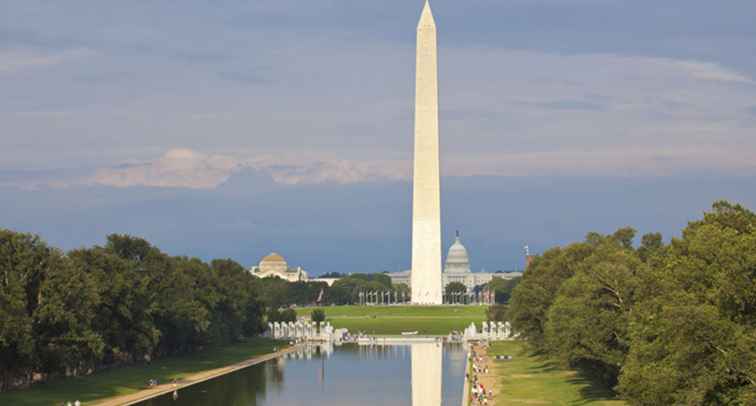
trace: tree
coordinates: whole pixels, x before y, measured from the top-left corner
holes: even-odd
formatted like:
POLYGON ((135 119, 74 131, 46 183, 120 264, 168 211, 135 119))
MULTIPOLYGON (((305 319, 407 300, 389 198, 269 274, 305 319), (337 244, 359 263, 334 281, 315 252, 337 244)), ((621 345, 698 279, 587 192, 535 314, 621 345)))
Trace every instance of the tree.
POLYGON ((488 307, 486 312, 487 320, 490 321, 503 322, 507 321, 507 306, 500 304, 496 304, 488 307))
MULTIPOLYGON (((106 246, 74 250, 67 255, 49 247, 36 236, 0 229, 0 390, 29 383, 34 379, 57 375, 76 375, 93 371, 100 367, 136 361, 145 357, 195 351, 211 344, 220 344, 261 333, 264 308, 258 299, 256 279, 232 260, 216 260, 210 265, 196 258, 169 257, 145 240, 125 235, 109 235, 106 246)), ((297 314, 287 309, 280 317, 285 320, 295 320, 297 314)))
POLYGON ((756 388, 756 288, 753 281, 756 274, 756 215, 743 207, 718 201, 702 220, 691 222, 682 233, 682 238, 672 240, 665 257, 654 270, 654 277, 643 285, 645 299, 637 306, 630 324, 631 345, 626 364, 622 371, 619 388, 621 393, 638 405, 665 404, 746 404, 754 399, 756 388))
POLYGON ((664 254, 664 246, 662 236, 660 233, 650 233, 644 235, 641 240, 641 244, 637 251, 641 260, 647 263, 655 258, 664 254))
POLYGON ((100 333, 94 329, 94 321, 96 317, 96 310, 100 300, 95 280, 79 268, 69 259, 64 257, 58 252, 53 252, 50 257, 51 272, 40 287, 40 305, 34 313, 36 344, 35 351, 40 360, 39 371, 52 374, 57 371, 63 371, 71 375, 78 375, 93 370, 103 354, 104 341, 100 333))
POLYGON ((512 324, 515 331, 525 338, 537 349, 545 349, 544 332, 548 310, 556 298, 557 293, 564 281, 573 276, 584 259, 591 255, 596 246, 604 238, 599 235, 593 236, 589 234, 585 243, 577 243, 564 248, 553 248, 536 257, 526 271, 521 281, 513 290, 508 313, 508 317, 512 324))
POLYGON ((632 247, 628 248, 623 241, 608 237, 596 247, 592 255, 584 259, 574 275, 561 286, 555 301, 548 311, 544 334, 549 351, 560 357, 568 365, 585 367, 594 370, 611 386, 615 385, 629 348, 628 319, 636 299, 636 294, 640 273, 647 272, 645 265, 640 261, 632 247))
POLYGON ((295 322, 297 321, 297 317, 296 313, 293 309, 289 308, 284 310, 281 313, 281 321, 286 322, 295 322))
POLYGON ((0 379, 0 389, 8 389, 14 381, 21 380, 30 383, 35 364, 34 348, 35 338, 33 331, 33 314, 36 310, 39 298, 39 288, 48 269, 50 250, 38 237, 27 234, 16 233, 9 230, 0 229, 0 291, 0 379))
POLYGON ((151 254, 156 254, 155 250, 149 242, 143 239, 123 234, 112 234, 107 237, 107 243, 106 248, 107 250, 124 259, 138 262, 142 262, 148 259, 151 254))
POLYGON ((633 249, 633 240, 636 234, 636 230, 631 227, 626 227, 618 229, 611 237, 611 238, 619 244, 626 249, 633 249))
POLYGON ((106 249, 97 247, 89 249, 81 249, 70 252, 68 256, 78 268, 92 278, 100 299, 95 308, 95 316, 92 321, 94 329, 99 332, 104 342, 102 363, 113 364, 124 362, 132 362, 141 358, 146 354, 152 354, 159 340, 160 332, 153 323, 151 305, 154 295, 149 289, 149 277, 143 272, 139 272, 135 261, 125 259, 106 249))
POLYGON ((445 288, 445 293, 448 302, 453 303, 460 303, 464 301, 463 295, 467 294, 467 287, 463 284, 459 282, 450 282, 445 288))
POLYGON ((320 309, 316 309, 312 311, 311 316, 311 320, 317 324, 318 332, 320 327, 319 323, 324 322, 325 322, 326 318, 326 314, 324 310, 320 309))
POLYGON ((403 283, 399 283, 401 284, 397 284, 393 285, 393 289, 399 298, 400 301, 404 300, 405 301, 409 301, 411 296, 411 290, 408 285, 407 285, 403 283))
POLYGON ((292 304, 289 298, 289 289, 291 284, 289 282, 278 277, 265 277, 267 278, 255 279, 253 283, 256 294, 259 299, 268 309, 284 307, 292 304))
POLYGON ((495 299, 496 304, 505 304, 509 303, 512 293, 514 289, 521 280, 521 278, 519 277, 511 279, 505 279, 494 277, 487 285, 488 289, 494 291, 495 299))

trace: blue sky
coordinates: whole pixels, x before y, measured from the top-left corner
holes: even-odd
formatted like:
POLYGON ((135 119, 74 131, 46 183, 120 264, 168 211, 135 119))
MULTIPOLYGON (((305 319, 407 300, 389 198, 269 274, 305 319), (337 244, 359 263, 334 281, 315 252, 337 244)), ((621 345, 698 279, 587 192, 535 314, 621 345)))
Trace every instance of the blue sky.
MULTIPOLYGON (((4 0, 0 6, 0 225, 38 233, 65 248, 100 242, 106 233, 125 231, 145 236, 176 255, 232 256, 248 265, 272 249, 315 272, 394 269, 408 266, 415 24, 422 4, 421 0, 235 1, 129 2, 4 0)), ((753 1, 482 0, 432 2, 439 29, 445 240, 450 242, 455 228, 462 228, 477 270, 520 267, 522 243, 541 249, 581 238, 587 231, 605 231, 628 224, 670 235, 720 197, 739 201, 753 208, 756 204, 756 5, 753 1)))

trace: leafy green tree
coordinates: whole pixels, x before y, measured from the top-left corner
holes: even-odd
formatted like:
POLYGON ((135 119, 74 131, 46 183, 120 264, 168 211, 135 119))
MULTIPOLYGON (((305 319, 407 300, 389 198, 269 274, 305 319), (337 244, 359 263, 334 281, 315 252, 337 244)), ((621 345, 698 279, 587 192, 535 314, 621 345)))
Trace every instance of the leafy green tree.
POLYGON ((289 308, 284 310, 281 313, 281 321, 286 322, 295 322, 297 321, 297 317, 296 313, 293 309, 289 308))
POLYGON ((14 381, 21 380, 29 382, 35 367, 35 338, 33 330, 33 314, 38 306, 39 296, 39 289, 45 274, 49 271, 49 263, 50 249, 38 237, 27 234, 16 233, 8 230, 0 229, 0 390, 9 388, 14 381))
POLYGON ((311 319, 312 321, 317 323, 321 322, 325 322, 326 318, 326 314, 324 310, 320 309, 316 309, 312 311, 311 315, 311 319))
POLYGON ((664 255, 664 246, 662 236, 660 233, 650 233, 644 235, 641 240, 641 244, 637 251, 641 260, 647 263, 664 255))
POLYGON ((673 239, 662 265, 654 269, 654 278, 643 285, 645 300, 636 307, 630 324, 631 348, 620 378, 619 391, 636 405, 664 404, 746 404, 754 399, 756 372, 756 286, 754 280, 756 265, 756 215, 743 207, 718 201, 702 220, 689 223, 680 239, 673 239))
POLYGON ((504 279, 495 277, 487 284, 487 288, 494 291, 495 299, 496 304, 505 304, 509 303, 512 293, 514 289, 521 280, 521 277, 510 279, 504 279))
POLYGON ((508 313, 508 317, 515 331, 528 340, 537 349, 545 349, 544 333, 548 310, 555 300, 558 291, 566 280, 573 276, 584 259, 591 255, 595 247, 602 239, 600 235, 592 236, 589 233, 588 242, 573 244, 565 248, 553 248, 536 257, 524 274, 522 280, 513 290, 508 313), (597 238, 595 244, 590 240, 597 238))
POLYGON ((463 284, 459 282, 450 282, 445 288, 445 294, 449 300, 463 300, 461 299, 453 299, 457 295, 461 296, 467 293, 467 287, 463 284))
POLYGON ((407 285, 403 283, 399 283, 401 284, 396 284, 392 286, 392 290, 394 290, 399 298, 399 300, 403 300, 401 299, 404 298, 404 300, 408 301, 411 295, 411 290, 408 285, 407 285))
POLYGON ((127 260, 131 260, 140 263, 146 261, 150 255, 158 254, 155 249, 149 242, 144 239, 123 234, 112 234, 107 237, 106 249, 111 252, 120 257, 127 260))
POLYGON ((93 370, 100 359, 105 345, 102 336, 94 328, 97 307, 100 301, 96 281, 72 262, 69 258, 63 257, 61 253, 53 252, 48 260, 51 271, 41 286, 39 306, 34 313, 36 344, 36 354, 40 360, 39 368, 41 372, 50 373, 65 371, 69 374, 76 375, 93 370))
POLYGON ((503 322, 507 321, 507 306, 500 304, 496 304, 488 307, 486 311, 487 320, 490 321, 503 322))
POLYGON ((633 249, 633 240, 636 234, 636 230, 631 227, 626 227, 618 229, 611 237, 611 238, 619 244, 626 249, 633 249))
MULTIPOLYGON (((0 229, 0 390, 31 382, 32 378, 87 373, 105 365, 133 362, 145 357, 193 351, 211 344, 220 344, 261 333, 264 307, 259 300, 257 280, 232 260, 217 260, 210 265, 196 258, 170 257, 143 239, 124 235, 110 235, 105 246, 74 250, 67 255, 49 247, 36 236, 0 229)), ((293 311, 284 311, 283 319, 297 318, 293 311)))
POLYGON ((623 239, 607 238, 596 247, 592 255, 584 259, 574 275, 561 286, 555 301, 548 311, 545 329, 545 338, 548 349, 565 361, 568 365, 585 367, 593 370, 609 384, 615 385, 629 348, 628 319, 636 299, 636 293, 640 280, 639 274, 648 271, 633 249, 627 247, 623 239))
POLYGON ((268 309, 285 307, 291 305, 289 290, 291 283, 278 277, 265 277, 267 278, 255 279, 254 283, 255 291, 259 299, 268 309))
POLYGON ((138 272, 135 261, 125 259, 106 249, 95 247, 96 248, 75 250, 68 255, 77 267, 93 279, 100 299, 96 306, 93 327, 102 337, 104 341, 103 357, 102 362, 106 364, 114 364, 142 359, 144 355, 153 353, 159 340, 160 332, 152 322, 151 305, 153 294, 149 289, 149 278, 142 272, 138 272))

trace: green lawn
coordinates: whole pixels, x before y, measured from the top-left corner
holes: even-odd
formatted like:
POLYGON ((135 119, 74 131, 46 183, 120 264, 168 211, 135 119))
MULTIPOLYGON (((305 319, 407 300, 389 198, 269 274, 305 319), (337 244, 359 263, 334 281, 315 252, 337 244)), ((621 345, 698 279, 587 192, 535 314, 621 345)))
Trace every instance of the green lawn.
POLYGON ((273 347, 280 346, 280 342, 259 338, 242 343, 218 348, 213 348, 187 356, 172 357, 155 361, 149 366, 142 365, 119 368, 99 372, 91 376, 56 380, 52 382, 36 385, 29 389, 0 393, 0 405, 28 406, 35 405, 58 405, 65 401, 73 401, 77 399, 83 402, 89 402, 106 398, 134 393, 144 388, 148 379, 155 378, 162 384, 175 378, 180 379, 188 375, 237 363, 259 355, 273 352, 273 347))
MULTIPOLYGON (((421 334, 430 335, 445 335, 454 330, 461 331, 473 322, 478 324, 485 320, 486 307, 482 306, 334 306, 332 307, 322 307, 326 314, 327 320, 337 328, 347 328, 353 333, 361 331, 369 334, 390 335, 400 334, 404 331, 417 331, 421 334)), ((296 310, 299 316, 308 315, 316 308, 301 308, 296 310)))
POLYGON ((494 361, 495 365, 494 370, 498 376, 499 389, 496 396, 496 406, 503 406, 543 404, 558 405, 590 405, 623 406, 627 404, 620 400, 615 400, 612 391, 577 371, 561 369, 556 363, 543 357, 534 355, 527 350, 524 342, 497 342, 492 344, 489 352, 491 356, 500 355, 511 355, 515 358, 510 361, 494 361))

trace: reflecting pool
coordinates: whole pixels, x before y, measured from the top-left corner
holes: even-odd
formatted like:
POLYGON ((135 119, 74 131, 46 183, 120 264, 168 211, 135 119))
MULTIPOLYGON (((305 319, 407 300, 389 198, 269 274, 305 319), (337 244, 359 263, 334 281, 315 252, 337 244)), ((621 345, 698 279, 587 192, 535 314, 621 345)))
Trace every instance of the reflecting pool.
POLYGON ((309 346, 300 348, 297 352, 206 382, 179 391, 176 401, 169 395, 141 403, 140 406, 180 406, 218 405, 229 406, 283 406, 316 405, 343 406, 403 405, 420 406, 461 405, 465 368, 466 352, 461 344, 418 343, 364 346, 353 344, 336 347, 328 346, 309 346))

